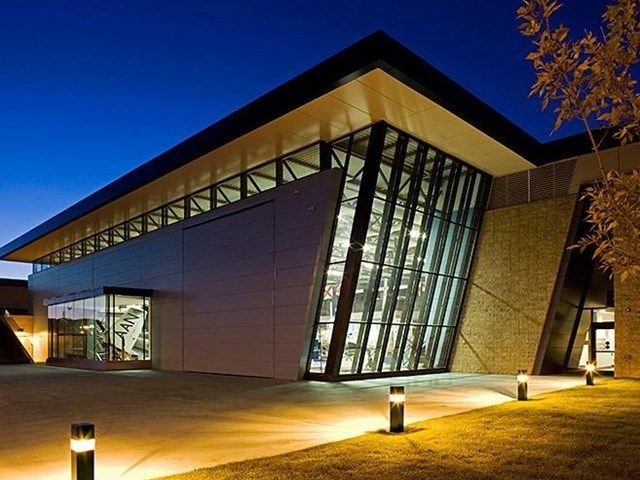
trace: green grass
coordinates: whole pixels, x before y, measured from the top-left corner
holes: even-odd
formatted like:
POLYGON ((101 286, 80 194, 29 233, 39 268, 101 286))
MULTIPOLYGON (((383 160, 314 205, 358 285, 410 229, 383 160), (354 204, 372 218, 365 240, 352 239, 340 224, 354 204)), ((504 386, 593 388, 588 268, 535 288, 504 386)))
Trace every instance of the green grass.
POLYGON ((237 479, 256 480, 286 479, 323 480, 351 479, 355 480, 474 479, 609 479, 613 480, 640 479, 640 382, 625 380, 598 380, 596 387, 580 387, 538 396, 527 402, 514 402, 411 425, 407 433, 400 435, 373 433, 351 439, 278 456, 252 460, 205 469, 166 478, 173 480, 237 479))

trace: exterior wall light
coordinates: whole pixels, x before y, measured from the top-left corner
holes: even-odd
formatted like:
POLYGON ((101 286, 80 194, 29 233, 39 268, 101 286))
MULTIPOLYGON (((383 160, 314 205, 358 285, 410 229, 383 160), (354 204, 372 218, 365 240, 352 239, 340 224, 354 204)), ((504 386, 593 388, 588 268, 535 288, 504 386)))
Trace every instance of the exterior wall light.
POLYGON ((71 425, 71 438, 70 442, 71 452, 71 480, 94 480, 94 473, 95 469, 94 465, 95 443, 95 425, 87 423, 79 423, 71 425))
POLYGON ((391 386, 390 389, 389 401, 390 407, 390 432, 394 433, 403 432, 404 430, 404 415, 405 393, 404 386, 391 386))
POLYGON ((528 400, 528 385, 529 375, 525 372, 527 371, 522 369, 518 371, 516 378, 517 382, 517 400, 522 401, 528 400))
POLYGON ((594 382, 596 370, 596 366, 595 362, 587 362, 586 366, 585 367, 586 372, 585 376, 586 380, 586 385, 589 386, 594 386, 594 382))

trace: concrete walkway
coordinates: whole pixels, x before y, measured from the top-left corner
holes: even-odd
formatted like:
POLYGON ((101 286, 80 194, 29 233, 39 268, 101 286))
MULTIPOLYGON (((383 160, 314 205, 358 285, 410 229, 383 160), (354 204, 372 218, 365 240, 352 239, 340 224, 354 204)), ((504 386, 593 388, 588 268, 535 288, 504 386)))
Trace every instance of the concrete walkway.
MULTIPOLYGON (((261 456, 275 455, 353 436, 387 427, 388 389, 389 384, 405 384, 407 393, 406 423, 457 413, 513 400, 515 376, 456 374, 445 374, 339 383, 293 382, 199 374, 147 371, 110 373, 32 366, 0 366, 0 479, 69 479, 69 431, 71 423, 82 421, 96 423, 98 480, 144 479, 261 456)), ((569 388, 582 382, 582 377, 547 376, 531 378, 530 394, 569 388)))

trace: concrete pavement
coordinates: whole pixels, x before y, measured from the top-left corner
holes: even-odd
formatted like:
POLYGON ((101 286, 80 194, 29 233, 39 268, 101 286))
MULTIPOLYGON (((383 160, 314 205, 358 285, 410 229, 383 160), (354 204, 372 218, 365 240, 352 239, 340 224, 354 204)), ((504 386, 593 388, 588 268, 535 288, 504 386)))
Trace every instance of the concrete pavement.
MULTIPOLYGON (((0 367, 0 479, 69 479, 69 431, 71 422, 95 422, 97 433, 97 480, 146 479, 245 459, 280 454, 388 427, 388 385, 404 384, 407 392, 406 423, 462 412, 514 400, 515 376, 464 374, 444 374, 338 383, 296 382, 202 374, 149 371, 112 372, 93 372, 33 365, 0 367)), ((530 395, 572 387, 583 382, 582 376, 543 376, 530 379, 530 395)))

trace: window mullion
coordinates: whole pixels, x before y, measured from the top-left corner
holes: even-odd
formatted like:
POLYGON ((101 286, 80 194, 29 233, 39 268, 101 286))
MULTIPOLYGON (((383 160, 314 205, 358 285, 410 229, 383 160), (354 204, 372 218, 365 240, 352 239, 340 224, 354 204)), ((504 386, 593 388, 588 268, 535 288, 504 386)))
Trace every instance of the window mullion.
POLYGON ((325 373, 336 378, 339 374, 356 289, 364 245, 375 192, 378 171, 382 156, 387 128, 385 124, 381 122, 372 127, 365 158, 363 175, 355 210, 353 225, 350 238, 350 245, 347 255, 334 326, 332 332, 325 373))

